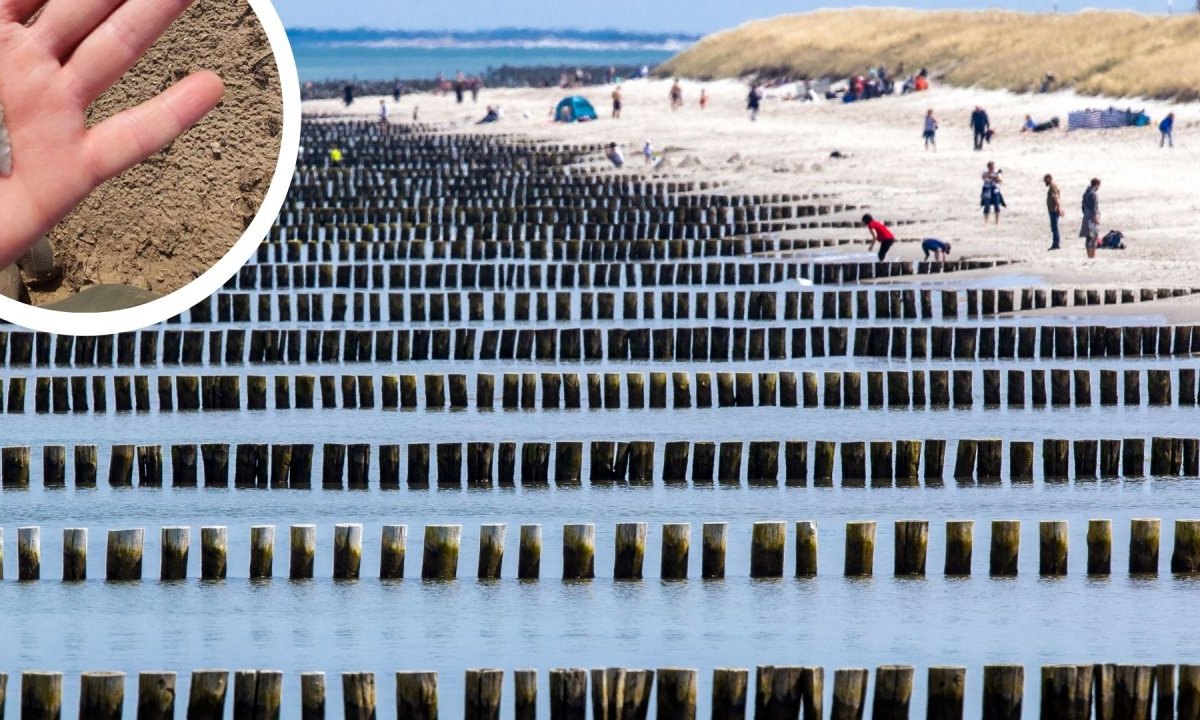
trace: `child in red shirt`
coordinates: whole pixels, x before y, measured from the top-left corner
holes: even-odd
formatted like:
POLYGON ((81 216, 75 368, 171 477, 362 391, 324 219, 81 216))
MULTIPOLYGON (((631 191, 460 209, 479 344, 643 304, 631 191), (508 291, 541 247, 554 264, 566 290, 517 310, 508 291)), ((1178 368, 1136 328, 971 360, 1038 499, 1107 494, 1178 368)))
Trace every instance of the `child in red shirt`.
POLYGON ((877 241, 880 245, 878 253, 879 262, 883 262, 888 252, 895 241, 893 233, 881 222, 876 220, 870 214, 866 214, 862 217, 862 221, 867 227, 871 233, 872 239, 868 251, 872 250, 877 241))

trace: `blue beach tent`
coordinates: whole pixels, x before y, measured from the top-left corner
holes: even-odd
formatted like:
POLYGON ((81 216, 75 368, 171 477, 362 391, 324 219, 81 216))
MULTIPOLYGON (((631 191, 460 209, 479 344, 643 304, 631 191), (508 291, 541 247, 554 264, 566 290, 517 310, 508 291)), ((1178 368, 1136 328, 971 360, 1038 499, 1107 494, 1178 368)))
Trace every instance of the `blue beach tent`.
POLYGON ((597 120, 598 117, 591 103, 586 99, 580 96, 569 96, 561 100, 556 107, 554 116, 556 122, 569 122, 592 121, 597 120))

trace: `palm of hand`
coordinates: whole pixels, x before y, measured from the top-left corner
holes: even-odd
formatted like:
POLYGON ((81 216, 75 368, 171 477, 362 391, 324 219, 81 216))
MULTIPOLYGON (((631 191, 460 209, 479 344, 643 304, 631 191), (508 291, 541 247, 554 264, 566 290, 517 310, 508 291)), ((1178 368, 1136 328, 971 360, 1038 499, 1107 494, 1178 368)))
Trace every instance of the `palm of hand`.
POLYGON ((12 174, 0 179, 0 268, 11 264, 86 197, 98 185, 152 155, 210 111, 224 92, 220 79, 212 73, 196 73, 146 103, 123 112, 90 129, 85 124, 85 109, 130 67, 188 4, 180 0, 51 0, 34 23, 26 24, 42 0, 0 0, 0 98, 12 153, 12 174))

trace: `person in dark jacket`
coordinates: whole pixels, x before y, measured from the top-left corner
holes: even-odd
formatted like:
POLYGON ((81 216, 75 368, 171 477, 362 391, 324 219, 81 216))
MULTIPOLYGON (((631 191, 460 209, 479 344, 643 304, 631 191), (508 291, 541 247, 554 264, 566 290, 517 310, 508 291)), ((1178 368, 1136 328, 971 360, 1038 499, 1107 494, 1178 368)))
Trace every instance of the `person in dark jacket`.
POLYGON ((1160 148, 1166 145, 1173 148, 1173 128, 1175 116, 1173 112, 1167 115, 1159 124, 1159 129, 1161 134, 1160 141, 1160 148))
POLYGON ((1097 194, 1101 184, 1100 178, 1093 178, 1082 199, 1082 209, 1083 219, 1080 234, 1085 240, 1085 248, 1089 259, 1094 259, 1100 233, 1100 214, 1097 194))
POLYGON ((971 116, 970 122, 974 135, 974 150, 982 151, 984 142, 988 137, 990 126, 990 121, 988 115, 980 106, 976 106, 971 116))

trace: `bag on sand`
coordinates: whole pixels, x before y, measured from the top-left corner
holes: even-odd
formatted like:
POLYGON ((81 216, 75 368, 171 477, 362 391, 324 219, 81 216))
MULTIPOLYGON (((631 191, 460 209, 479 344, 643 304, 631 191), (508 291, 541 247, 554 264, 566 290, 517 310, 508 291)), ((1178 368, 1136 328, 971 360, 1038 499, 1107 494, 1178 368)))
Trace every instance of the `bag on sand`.
POLYGON ((1123 235, 1120 231, 1114 230, 1110 230, 1101 240, 1100 247, 1104 249, 1125 249, 1125 245, 1123 242, 1123 235))

